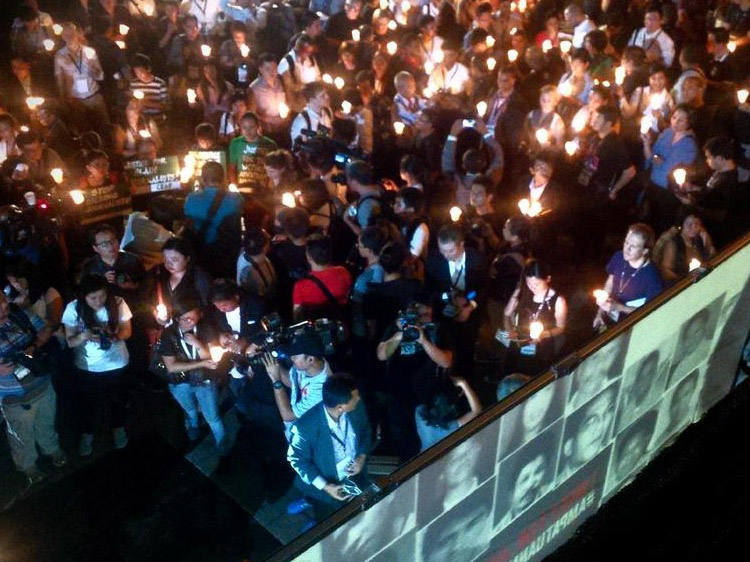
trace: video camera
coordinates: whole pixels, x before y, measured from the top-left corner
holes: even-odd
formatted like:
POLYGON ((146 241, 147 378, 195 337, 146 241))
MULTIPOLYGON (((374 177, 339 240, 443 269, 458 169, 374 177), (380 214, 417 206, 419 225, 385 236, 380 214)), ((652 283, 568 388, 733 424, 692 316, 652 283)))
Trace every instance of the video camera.
POLYGON ((325 319, 309 320, 285 327, 278 313, 273 313, 260 319, 261 332, 253 342, 260 348, 250 355, 228 354, 235 365, 241 371, 247 372, 248 367, 256 371, 263 371, 262 357, 266 352, 279 361, 289 361, 288 348, 296 336, 304 332, 312 332, 318 335, 324 344, 324 354, 328 356, 333 355, 336 351, 338 344, 344 340, 346 333, 342 323, 335 320, 325 319))
POLYGON ((416 304, 411 304, 405 309, 399 312, 397 323, 402 332, 402 339, 400 345, 402 355, 411 355, 417 352, 421 348, 421 344, 417 342, 419 338, 419 328, 421 328, 427 338, 433 341, 437 328, 436 324, 432 323, 422 323, 420 320, 420 313, 416 304))

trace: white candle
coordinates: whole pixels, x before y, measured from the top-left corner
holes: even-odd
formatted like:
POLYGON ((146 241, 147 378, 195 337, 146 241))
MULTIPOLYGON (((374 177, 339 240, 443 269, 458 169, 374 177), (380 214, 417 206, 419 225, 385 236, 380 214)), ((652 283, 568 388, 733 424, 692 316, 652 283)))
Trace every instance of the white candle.
POLYGON ((151 134, 149 130, 145 129, 142 129, 138 131, 139 136, 143 139, 146 139, 151 138, 152 135, 151 134))
POLYGON ((350 113, 352 108, 352 104, 348 101, 344 99, 341 104, 342 111, 346 114, 350 113))
POLYGON ((58 36, 62 34, 63 29, 62 25, 55 23, 52 27, 53 33, 58 36))
POLYGON ((126 44, 125 42, 120 40, 116 40, 115 43, 118 47, 119 49, 124 50, 126 49, 126 44))
POLYGON ((43 45, 45 49, 45 50, 49 52, 53 50, 55 46, 55 44, 54 40, 50 39, 46 39, 43 41, 43 45))
POLYGON ((543 41, 542 45, 542 49, 544 53, 546 53, 552 49, 553 45, 552 46, 552 41, 548 39, 547 39, 543 41))
POLYGON ((133 93, 133 97, 138 100, 143 100, 145 96, 144 92, 140 90, 134 90, 133 93))
POLYGON ((560 48, 561 52, 565 54, 569 52, 572 46, 572 45, 571 41, 565 40, 560 42, 560 48))
POLYGON ((548 144, 549 140, 549 130, 542 128, 536 130, 535 135, 538 142, 542 145, 548 144))
POLYGON ((166 321, 168 318, 168 314, 167 307, 162 303, 160 303, 156 306, 156 310, 157 318, 162 321, 166 321))
POLYGON ((737 92, 737 97, 740 104, 744 104, 747 101, 749 93, 747 89, 742 89, 737 92))
POLYGON ((734 53, 737 47, 737 45, 735 41, 730 41, 727 45, 727 49, 731 52, 729 53, 734 53))
POLYGON ((569 156, 573 156, 577 152, 579 147, 579 144, 576 140, 566 141, 564 147, 566 152, 569 156))
POLYGON ((402 135, 405 129, 405 125, 404 123, 399 121, 395 121, 393 124, 394 130, 395 131, 397 135, 402 135))
POLYGON ((219 346, 210 346, 209 351, 212 362, 218 363, 222 358, 225 352, 223 348, 219 346))
POLYGON ((593 291, 593 295, 595 299, 598 306, 602 306, 609 298, 609 293, 602 289, 597 289, 593 291))
POLYGON ((333 84, 333 80, 330 74, 326 73, 322 75, 322 81, 328 84, 333 84))
POLYGON ((290 110, 289 106, 284 102, 280 102, 278 108, 279 117, 282 119, 286 119, 288 117, 290 110))
POLYGON ((396 21, 392 20, 390 20, 387 27, 388 27, 389 30, 394 31, 398 28, 398 25, 396 21))
POLYGON ((453 206, 449 211, 450 217, 453 222, 457 222, 461 217, 462 213, 462 211, 459 207, 455 206, 453 206))
POLYGON ((692 258, 689 263, 689 271, 693 271, 701 267, 701 261, 696 258, 692 258))
POLYGON ((212 50, 211 46, 207 45, 208 44, 204 44, 200 46, 201 54, 206 58, 207 58, 211 56, 212 50))
POLYGON ((528 215, 530 204, 529 200, 525 198, 522 198, 518 203, 518 207, 520 211, 523 215, 528 215))
POLYGON ((496 65, 496 59, 492 57, 488 57, 486 62, 488 70, 490 71, 494 70, 494 69, 496 65))
POLYGON ((336 77, 334 80, 334 84, 336 88, 340 90, 344 87, 345 83, 344 79, 341 77, 336 77))
POLYGON ((507 52, 507 57, 509 62, 511 62, 511 63, 516 61, 518 57, 518 51, 514 49, 512 49, 507 52))
POLYGON ((487 35, 485 42, 487 47, 490 48, 494 47, 494 46, 496 42, 495 38, 491 35, 487 35))
POLYGON ((241 55, 244 58, 248 57, 250 53, 250 48, 247 44, 243 44, 239 47, 241 55))
POLYGON ((352 37, 353 40, 358 42, 359 40, 360 42, 360 32, 358 29, 354 29, 351 33, 352 37))
POLYGON ((187 88, 187 94, 188 104, 192 104, 196 103, 197 98, 197 94, 195 90, 191 88, 187 88))
POLYGON ((26 97, 26 103, 30 110, 35 110, 45 102, 45 98, 41 97, 26 97))
POLYGON ((392 41, 387 43, 386 47, 388 54, 392 56, 396 53, 398 47, 396 41, 392 41))
POLYGON ((621 85, 623 84, 626 75, 626 71, 624 67, 622 66, 618 66, 615 70, 615 80, 616 84, 621 85))
POLYGON ((124 36, 128 34, 130 27, 125 24, 119 24, 118 29, 120 35, 124 36))
POLYGON ((486 102, 485 101, 481 101, 476 104, 476 109, 479 116, 484 117, 488 107, 486 102))

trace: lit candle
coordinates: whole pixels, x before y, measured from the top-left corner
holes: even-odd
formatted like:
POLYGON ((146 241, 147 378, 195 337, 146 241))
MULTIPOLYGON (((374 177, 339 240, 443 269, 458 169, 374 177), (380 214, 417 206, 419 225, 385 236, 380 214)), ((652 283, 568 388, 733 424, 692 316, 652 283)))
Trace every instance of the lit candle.
POLYGON ((282 205, 283 205, 289 208, 293 208, 296 207, 296 202, 294 194, 290 192, 286 192, 282 194, 282 205))
POLYGON ((544 145, 548 144, 549 140, 549 130, 542 128, 536 130, 535 135, 536 139, 540 144, 544 145))
POLYGON ((432 58, 433 62, 438 63, 438 64, 443 62, 444 58, 444 52, 441 50, 439 50, 433 54, 432 58))
POLYGON ((484 117, 485 114, 487 110, 487 104, 485 101, 481 101, 476 104, 476 109, 479 116, 484 117))
POLYGON ((84 55, 87 59, 92 60, 96 57, 96 53, 94 49, 90 47, 84 46, 82 50, 84 55))
POLYGON ((572 121, 571 126, 575 132, 580 133, 585 128, 587 120, 587 113, 583 112, 578 112, 572 121))
POLYGON ((218 363, 222 358, 225 352, 223 348, 219 346, 210 346, 209 351, 212 362, 218 363))
POLYGON ((687 176, 687 171, 683 168, 676 168, 673 172, 674 179, 678 186, 682 187, 685 184, 687 176))
POLYGON ((359 40, 360 42, 360 32, 358 29, 354 29, 351 33, 352 37, 353 40, 358 42, 359 40))
POLYGON ((450 217, 453 222, 457 222, 461 217, 462 213, 462 211, 459 207, 455 206, 453 206, 449 211, 450 217))
POLYGON ((42 97, 26 97, 26 103, 30 110, 35 110, 44 103, 45 99, 42 97))
POLYGON ((180 183, 185 184, 189 183, 189 181, 193 178, 194 172, 194 168, 189 167, 185 166, 180 171, 180 183))
POLYGON ((70 195, 75 205, 80 205, 84 202, 85 198, 83 191, 79 190, 72 190, 71 192, 70 190, 70 195))
POLYGON ((729 53, 734 53, 736 49, 737 45, 735 41, 730 41, 727 45, 727 49, 731 52, 729 53))
POLYGON ((605 88, 609 88, 611 85, 611 83, 607 80, 606 80, 602 82, 602 84, 605 88))
POLYGON ((55 44, 54 40, 50 39, 46 39, 43 41, 43 45, 45 49, 45 50, 49 52, 53 50, 55 46, 55 44))
POLYGON ((622 66, 618 66, 615 70, 615 80, 616 84, 621 85, 623 84, 625 78, 626 72, 625 68, 622 66))
POLYGON ((530 207, 530 203, 528 199, 524 198, 518 202, 518 207, 520 211, 523 215, 528 215, 528 214, 530 207))
POLYGON ((278 106, 278 112, 279 116, 281 119, 285 119, 288 117, 290 110, 289 106, 284 102, 280 102, 278 106))
POLYGON ((593 295, 595 299, 598 306, 602 306, 609 298, 609 293, 602 289, 597 289, 593 291, 593 295))
POLYGON ((487 35, 485 42, 487 47, 490 48, 494 47, 494 46, 496 42, 495 38, 491 35, 487 35))
POLYGON ((230 183, 228 186, 228 190, 229 192, 238 193, 239 191, 238 185, 234 183, 230 183))
POLYGON ((529 328, 529 335, 532 340, 538 340, 544 329, 543 322, 534 320, 530 323, 529 328))
POLYGON ((693 271, 701 267, 701 261, 696 258, 692 258, 689 263, 689 271, 693 271))
POLYGON ((389 6, 388 0, 380 0, 379 2, 379 6, 381 10, 387 10, 389 6))
POLYGON ((184 165, 194 170, 196 162, 195 161, 195 157, 191 154, 187 154, 184 159, 184 165))
POLYGON ((640 127, 640 131, 643 135, 647 134, 651 127, 651 121, 650 117, 646 116, 645 116, 641 118, 640 127))
POLYGON ((21 125, 19 128, 21 132, 29 132, 29 127, 25 125, 21 125))
POLYGON ((53 33, 58 36, 62 34, 63 29, 62 25, 55 23, 52 27, 53 33))
POLYGON ((196 103, 197 98, 197 94, 194 88, 188 88, 187 90, 187 94, 188 104, 192 104, 196 103))
POLYGON ((327 73, 326 73, 322 75, 322 81, 328 84, 333 84, 333 78, 327 73))
POLYGON ((401 11, 404 12, 408 12, 411 8, 411 2, 410 4, 409 0, 403 0, 405 1, 401 2, 401 11))
POLYGON ((143 139, 146 139, 151 138, 152 135, 151 134, 149 130, 145 129, 142 129, 138 131, 139 136, 143 139))
POLYGON ((130 27, 125 24, 119 24, 118 29, 120 35, 124 36, 128 34, 130 27))
POLYGON ((535 217, 541 214, 542 210, 541 204, 540 204, 538 200, 533 200, 530 204, 528 212, 528 216, 531 217, 535 217))
MULTIPOLYGON (((515 12, 517 8, 517 4, 515 2, 511 2, 510 5, 510 9, 513 13, 514 10, 515 12)), ((513 34, 513 30, 511 33, 513 34)), ((515 29, 514 27, 513 29, 515 29)))
POLYGON ((346 114, 350 113, 352 108, 352 104, 348 101, 344 99, 341 104, 342 111, 346 114))
POLYGON ((431 75, 434 69, 434 64, 428 59, 424 64, 424 69, 426 74, 431 75))
POLYGON ((247 58, 249 56, 250 52, 250 48, 247 44, 243 44, 239 47, 241 55, 243 58, 247 58))
POLYGON ((577 151, 578 151, 579 145, 578 141, 576 140, 570 140, 572 141, 567 141, 564 146, 566 153, 570 156, 574 156, 577 151))
POLYGON ((737 97, 740 104, 744 104, 747 100, 749 93, 747 89, 742 89, 737 92, 737 97))
POLYGON ((560 48, 561 52, 565 54, 569 52, 572 46, 572 45, 571 41, 565 40, 560 42, 560 48))
POLYGON ((395 41, 391 41, 387 43, 386 48, 387 51, 390 56, 391 54, 391 56, 395 54, 397 50, 397 44, 395 41))
POLYGON ((340 90, 344 87, 345 83, 344 79, 341 77, 336 77, 333 82, 336 88, 340 90))
POLYGON ((126 49, 126 44, 125 42, 120 40, 116 40, 115 43, 118 47, 119 49, 124 50, 126 49))
POLYGON ((50 174, 53 179, 57 184, 61 184, 63 180, 63 175, 64 177, 63 170, 60 168, 53 168, 50 172, 50 174))
POLYGON ((404 123, 399 121, 395 121, 393 124, 394 130, 395 131, 397 135, 402 135, 405 129, 405 125, 404 123))
POLYGON ((514 28, 511 28, 510 33, 511 36, 516 34, 518 30, 516 27, 512 27, 514 28))
POLYGON ((552 41, 548 39, 547 39, 543 41, 542 45, 542 49, 544 53, 546 53, 552 49, 553 45, 552 46, 552 41))
POLYGON ((200 46, 201 54, 206 58, 210 57, 212 52, 212 49, 210 45, 204 44, 200 46))
POLYGON ((145 96, 144 92, 140 90, 134 90, 133 93, 133 97, 138 100, 143 100, 145 96))
POLYGON ((494 70, 494 69, 496 65, 496 59, 492 57, 488 57, 486 62, 488 70, 490 71, 494 70))
POLYGON ((167 307, 163 303, 159 303, 156 307, 156 311, 157 317, 160 320, 165 322, 168 318, 168 314, 167 307))
POLYGON ((389 30, 393 31, 397 30, 398 26, 397 22, 393 20, 390 20, 387 26, 389 30))
POLYGON ((517 6, 518 6, 518 10, 521 14, 522 13, 526 10, 527 4, 526 0, 519 0, 517 6))
POLYGON ((146 16, 152 16, 154 12, 154 6, 150 4, 147 4, 143 6, 143 11, 146 16))
POLYGON ((431 98, 434 93, 431 87, 428 86, 423 89, 423 96, 428 99, 431 98))
POLYGON ((518 57, 518 51, 514 49, 512 49, 507 52, 507 57, 509 62, 511 62, 511 63, 516 61, 518 57))

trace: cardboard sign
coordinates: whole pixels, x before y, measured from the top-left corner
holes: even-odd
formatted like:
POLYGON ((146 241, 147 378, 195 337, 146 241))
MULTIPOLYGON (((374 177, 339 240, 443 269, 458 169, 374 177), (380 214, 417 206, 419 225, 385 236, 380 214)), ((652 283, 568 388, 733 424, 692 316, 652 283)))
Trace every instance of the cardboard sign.
POLYGON ((114 217, 127 216, 132 212, 131 196, 126 185, 118 185, 111 184, 89 189, 84 191, 85 200, 78 208, 79 224, 84 226, 106 221, 114 217))
POLYGON ((140 160, 125 162, 125 173, 130 186, 130 194, 136 195, 180 189, 180 169, 178 156, 159 157, 154 160, 140 160))
POLYGON ((200 178, 202 168, 205 162, 213 161, 221 164, 225 172, 227 171, 227 160, 226 153, 220 149, 216 151, 190 151, 188 154, 192 156, 195 162, 194 173, 194 178, 200 178))

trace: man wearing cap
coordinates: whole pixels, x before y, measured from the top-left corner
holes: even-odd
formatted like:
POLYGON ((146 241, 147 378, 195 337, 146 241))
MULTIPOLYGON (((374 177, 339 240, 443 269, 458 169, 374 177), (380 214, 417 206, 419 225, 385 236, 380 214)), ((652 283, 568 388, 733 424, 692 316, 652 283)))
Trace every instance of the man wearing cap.
POLYGON ((300 418, 303 414, 322 401, 323 384, 332 373, 329 365, 324 356, 324 345, 320 337, 315 332, 302 332, 293 339, 288 352, 293 365, 288 371, 279 364, 271 354, 266 354, 263 359, 268 375, 272 382, 276 403, 283 420, 287 422, 292 422, 300 418), (285 386, 291 389, 291 397, 287 394, 285 386))

